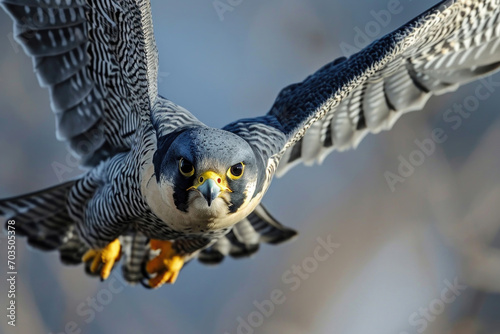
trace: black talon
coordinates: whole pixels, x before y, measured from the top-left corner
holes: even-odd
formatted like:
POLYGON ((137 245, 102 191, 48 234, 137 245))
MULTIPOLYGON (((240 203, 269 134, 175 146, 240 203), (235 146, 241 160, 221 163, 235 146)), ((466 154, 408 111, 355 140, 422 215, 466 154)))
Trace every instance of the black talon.
POLYGON ((140 280, 141 285, 145 288, 148 289, 154 289, 149 285, 149 281, 144 278, 140 280))

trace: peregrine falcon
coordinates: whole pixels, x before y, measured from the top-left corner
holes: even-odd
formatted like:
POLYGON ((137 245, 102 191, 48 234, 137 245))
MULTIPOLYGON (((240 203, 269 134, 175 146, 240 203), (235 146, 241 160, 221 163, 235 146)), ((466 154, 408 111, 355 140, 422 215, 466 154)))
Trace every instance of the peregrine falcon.
POLYGON ((256 253, 260 243, 276 244, 291 239, 296 233, 275 220, 260 203, 275 175, 280 176, 298 163, 312 164, 321 161, 332 151, 354 148, 366 134, 390 129, 396 120, 406 112, 422 109, 431 96, 453 91, 459 86, 497 71, 500 67, 500 0, 445 0, 391 33, 377 40, 356 54, 334 60, 301 82, 288 86, 281 91, 266 115, 234 121, 221 129, 209 128, 185 109, 159 94, 157 88, 158 58, 153 32, 149 0, 0 0, 2 6, 14 20, 15 38, 33 59, 34 69, 41 86, 48 87, 59 140, 66 141, 87 171, 75 179, 35 193, 0 200, 0 215, 16 221, 16 233, 26 236, 30 245, 45 250, 59 250, 63 263, 74 264, 84 262, 88 273, 106 279, 120 258, 123 274, 127 281, 155 288, 175 281, 184 264, 194 258, 206 263, 219 263, 226 256, 241 257, 256 253))

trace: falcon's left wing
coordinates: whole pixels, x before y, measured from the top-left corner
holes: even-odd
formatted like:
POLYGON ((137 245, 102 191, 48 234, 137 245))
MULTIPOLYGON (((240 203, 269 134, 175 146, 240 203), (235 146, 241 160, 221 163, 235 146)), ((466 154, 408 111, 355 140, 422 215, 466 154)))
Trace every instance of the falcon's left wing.
POLYGON ((356 146, 367 133, 374 133, 390 129, 396 120, 404 113, 422 109, 431 96, 455 90, 460 85, 491 73, 500 68, 500 0, 447 0, 440 3, 404 26, 376 41, 358 53, 347 59, 341 58, 325 66, 302 82, 285 88, 279 95, 268 115, 252 122, 263 123, 275 129, 274 138, 270 139, 263 133, 258 133, 246 139, 276 143, 276 133, 281 132, 286 138, 281 144, 280 152, 276 151, 268 166, 273 169, 280 158, 277 174, 282 174, 298 162, 309 164, 320 161, 332 150, 344 150, 356 146))

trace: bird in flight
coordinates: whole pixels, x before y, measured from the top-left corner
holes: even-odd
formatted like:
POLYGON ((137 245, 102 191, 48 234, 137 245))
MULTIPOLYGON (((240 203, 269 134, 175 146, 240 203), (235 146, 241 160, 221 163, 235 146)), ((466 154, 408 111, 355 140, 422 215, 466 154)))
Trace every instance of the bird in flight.
POLYGON ((16 222, 16 232, 27 237, 29 245, 45 250, 59 250, 62 262, 69 264, 85 263, 87 273, 106 279, 119 259, 125 280, 154 288, 175 281, 184 264, 195 257, 204 263, 218 264, 226 256, 239 257, 254 254, 262 243, 276 244, 291 239, 297 232, 278 223, 260 203, 275 175, 281 176, 296 164, 320 162, 332 151, 354 148, 366 134, 390 129, 396 120, 406 112, 422 109, 431 96, 453 91, 461 85, 493 73, 500 68, 500 0, 443 0, 400 28, 376 41, 352 56, 336 59, 302 81, 284 88, 266 114, 233 122, 220 129, 208 127, 188 111, 159 94, 157 89, 158 57, 154 37, 149 0, 0 0, 2 6, 13 19, 16 39, 32 59, 40 85, 48 88, 55 117, 57 139, 67 142, 87 171, 75 179, 35 193, 0 200, 0 215, 16 222))

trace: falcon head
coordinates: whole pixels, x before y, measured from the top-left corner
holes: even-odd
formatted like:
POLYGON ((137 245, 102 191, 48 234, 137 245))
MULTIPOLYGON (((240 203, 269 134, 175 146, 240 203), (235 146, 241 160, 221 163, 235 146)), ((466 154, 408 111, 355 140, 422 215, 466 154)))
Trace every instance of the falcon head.
POLYGON ((175 228, 196 230, 217 229, 233 225, 250 213, 260 200, 254 200, 254 194, 260 180, 259 173, 258 159, 249 144, 240 137, 227 131, 211 128, 199 127, 168 135, 158 140, 158 148, 153 159, 154 170, 158 192, 149 196, 161 196, 161 203, 150 203, 159 199, 146 198, 156 215, 175 228))

